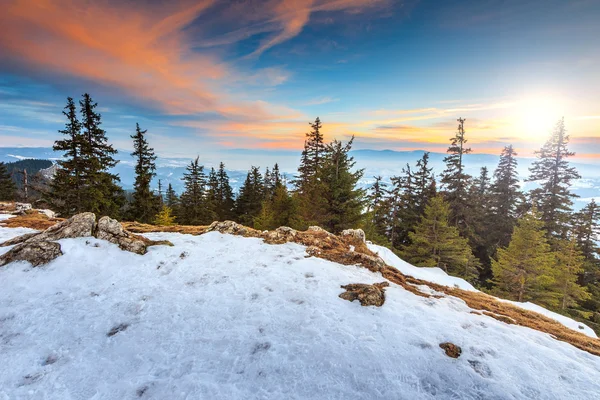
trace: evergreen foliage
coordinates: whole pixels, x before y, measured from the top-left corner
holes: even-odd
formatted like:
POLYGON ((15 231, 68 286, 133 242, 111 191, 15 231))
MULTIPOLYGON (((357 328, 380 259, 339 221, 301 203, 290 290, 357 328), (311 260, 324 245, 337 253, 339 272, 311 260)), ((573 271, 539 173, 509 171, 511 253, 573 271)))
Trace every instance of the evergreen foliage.
POLYGON ((496 285, 496 292, 509 299, 521 302, 526 301, 535 301, 544 303, 557 301, 552 289, 555 284, 555 275, 554 268, 556 264, 555 253, 553 253, 547 240, 543 222, 535 209, 518 220, 513 233, 508 247, 498 249, 497 260, 492 260, 493 281, 496 285))
POLYGON ((478 263, 474 257, 466 239, 460 236, 458 229, 449 223, 450 209, 449 205, 439 194, 430 200, 421 219, 414 232, 410 232, 411 244, 403 248, 401 254, 405 260, 417 266, 424 267, 438 267, 454 275, 460 276, 468 280, 476 279, 478 263))
POLYGON ((557 122, 556 126, 550 138, 536 154, 538 158, 531 166, 528 181, 533 181, 538 183, 540 187, 532 191, 531 195, 535 201, 544 221, 544 226, 550 237, 566 237, 572 209, 572 199, 577 196, 569 190, 572 180, 581 178, 575 167, 570 166, 567 159, 575 154, 569 151, 567 147, 569 140, 569 136, 566 131, 563 118, 557 122))
POLYGON ((16 193, 16 187, 4 163, 0 162, 0 201, 11 201, 15 199, 16 193))
POLYGON ((441 175, 441 181, 443 185, 445 198, 449 202, 451 209, 451 215, 450 220, 452 224, 458 227, 461 232, 465 232, 467 229, 468 212, 469 213, 468 207, 467 188, 472 177, 464 172, 464 168, 463 159, 464 155, 471 153, 471 148, 466 147, 467 140, 465 136, 464 125, 465 119, 459 118, 459 123, 457 132, 451 140, 451 144, 447 151, 448 155, 444 160, 446 168, 441 175))
POLYGON ((512 145, 505 147, 502 151, 498 165, 494 173, 494 181, 490 189, 490 219, 489 224, 495 228, 489 230, 488 238, 489 242, 494 247, 507 247, 518 216, 517 211, 519 203, 523 198, 519 191, 519 182, 517 169, 518 163, 516 158, 517 154, 512 145))
POLYGON ((244 225, 253 226, 255 217, 258 217, 261 212, 264 196, 264 185, 263 178, 258 167, 252 166, 243 185, 240 189, 239 195, 236 201, 236 210, 237 220, 244 225))
POLYGON ((154 219, 154 224, 160 226, 170 226, 175 225, 175 217, 173 214, 173 210, 167 205, 163 204, 159 212, 154 219))
POLYGON ((57 140, 54 145, 54 150, 64 152, 64 160, 59 161, 59 167, 51 186, 51 191, 48 196, 48 200, 61 215, 68 216, 85 211, 93 212, 100 215, 118 216, 125 201, 124 194, 118 183, 120 178, 110 171, 118 162, 113 157, 117 152, 108 142, 105 131, 101 127, 101 115, 95 111, 97 104, 92 99, 90 95, 85 93, 79 103, 80 107, 81 119, 77 118, 76 106, 72 98, 67 98, 67 104, 63 113, 68 119, 64 129, 59 132, 65 135, 62 140, 57 140))
POLYGON ((564 310, 568 307, 576 306, 580 302, 589 298, 590 296, 586 289, 577 283, 579 274, 583 272, 585 259, 577 244, 575 238, 564 239, 559 241, 556 256, 557 263, 555 272, 556 286, 556 290, 559 295, 560 308, 564 310))
POLYGON ((189 225, 203 225, 212 223, 214 219, 210 210, 206 207, 207 203, 206 198, 206 187, 207 183, 203 165, 199 165, 199 156, 186 167, 186 172, 183 177, 185 189, 180 198, 177 218, 182 224, 189 225))
POLYGON ((320 175, 322 184, 326 189, 322 195, 325 201, 324 216, 322 226, 332 233, 338 233, 345 229, 356 228, 362 217, 362 213, 365 203, 365 191, 357 187, 357 183, 362 177, 364 173, 363 169, 352 171, 355 165, 354 159, 348 154, 352 147, 354 136, 345 145, 339 141, 335 140, 326 147, 323 167, 320 175))
POLYGON ((134 185, 133 200, 131 206, 132 217, 136 221, 144 223, 150 223, 160 206, 161 200, 151 191, 151 182, 155 174, 156 167, 155 163, 156 157, 153 149, 149 146, 145 136, 148 130, 141 130, 136 122, 136 132, 132 137, 134 144, 134 152, 130 154, 136 159, 135 172, 136 175, 134 185))

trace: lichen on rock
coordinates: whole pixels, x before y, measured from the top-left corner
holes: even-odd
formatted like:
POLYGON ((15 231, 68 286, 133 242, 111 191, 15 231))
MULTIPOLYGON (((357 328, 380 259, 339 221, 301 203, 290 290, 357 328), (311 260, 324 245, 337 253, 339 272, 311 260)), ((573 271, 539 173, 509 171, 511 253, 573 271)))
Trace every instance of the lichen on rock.
POLYGON ((0 266, 17 261, 26 261, 31 263, 31 265, 35 267, 46 264, 63 254, 59 243, 42 240, 41 241, 27 242, 19 244, 14 247, 0 257, 0 266))

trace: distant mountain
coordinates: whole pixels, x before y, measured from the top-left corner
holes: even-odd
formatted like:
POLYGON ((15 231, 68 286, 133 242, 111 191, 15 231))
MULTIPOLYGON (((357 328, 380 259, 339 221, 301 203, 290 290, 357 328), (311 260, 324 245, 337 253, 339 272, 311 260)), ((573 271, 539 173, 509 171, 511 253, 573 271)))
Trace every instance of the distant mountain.
MULTIPOLYGON (((293 176, 299 161, 299 153, 295 151, 281 150, 265 150, 233 149, 223 151, 216 155, 200 156, 201 162, 205 165, 206 173, 210 172, 210 167, 218 167, 219 160, 225 162, 232 186, 237 191, 242 184, 251 165, 257 165, 263 169, 277 162, 290 180, 293 176)), ((413 167, 425 152, 421 150, 409 151, 379 150, 355 150, 351 152, 357 162, 357 167, 365 169, 364 177, 360 184, 366 188, 372 184, 375 176, 382 176, 384 181, 389 182, 391 177, 399 174, 408 162, 413 167)), ((158 157, 157 162, 157 177, 154 183, 155 189, 160 178, 165 189, 170 182, 177 192, 181 192, 183 188, 182 175, 192 158, 158 157)), ((600 198, 600 167, 593 163, 586 163, 579 161, 572 163, 584 178, 573 184, 574 192, 580 196, 580 203, 594 197, 600 198)), ((56 161, 61 157, 50 148, 0 148, 0 161, 8 162, 34 158, 39 158, 56 161)), ((499 156, 490 154, 467 154, 465 158, 466 173, 477 176, 482 166, 487 166, 492 174, 498 162, 499 156)), ((114 171, 119 174, 124 189, 133 188, 135 161, 128 151, 120 151, 117 156, 120 161, 114 171)), ((444 169, 443 160, 447 153, 430 152, 431 165, 438 176, 444 169)), ((519 157, 519 174, 523 180, 528 174, 528 169, 534 159, 519 157)), ((534 184, 522 182, 525 188, 530 188, 534 184)))

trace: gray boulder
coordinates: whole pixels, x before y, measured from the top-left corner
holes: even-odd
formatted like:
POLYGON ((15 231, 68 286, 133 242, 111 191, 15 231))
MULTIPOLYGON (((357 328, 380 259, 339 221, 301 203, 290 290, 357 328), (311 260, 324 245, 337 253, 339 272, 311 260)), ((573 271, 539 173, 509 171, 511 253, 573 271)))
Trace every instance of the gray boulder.
POLYGON ((97 225, 96 236, 98 239, 105 240, 118 245, 121 249, 143 255, 146 253, 147 245, 145 241, 139 236, 134 235, 126 231, 118 221, 107 216, 100 218, 97 225))
POLYGON ((33 242, 27 242, 19 244, 0 257, 0 266, 16 261, 26 261, 31 263, 35 267, 46 264, 63 254, 59 243, 46 241, 35 241, 33 242))

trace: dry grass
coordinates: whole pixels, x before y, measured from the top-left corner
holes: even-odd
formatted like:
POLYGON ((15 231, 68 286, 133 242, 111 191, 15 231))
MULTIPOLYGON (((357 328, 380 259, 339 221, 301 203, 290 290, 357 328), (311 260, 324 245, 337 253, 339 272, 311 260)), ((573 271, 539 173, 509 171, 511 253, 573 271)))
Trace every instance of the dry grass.
POLYGON ((189 226, 183 225, 161 226, 152 225, 135 222, 122 222, 123 227, 127 230, 133 233, 137 233, 141 234, 145 233, 162 232, 177 233, 198 235, 206 232, 207 226, 189 226))
MULTIPOLYGON (((211 230, 247 237, 263 238, 266 243, 277 244, 292 242, 307 246, 307 251, 309 255, 346 265, 359 265, 374 272, 380 272, 383 277, 416 295, 424 297, 436 297, 422 292, 416 286, 423 285, 442 293, 462 299, 472 310, 473 314, 484 315, 506 323, 519 325, 550 334, 555 339, 569 343, 582 350, 600 356, 600 340, 592 338, 568 328, 558 322, 535 312, 519 308, 509 303, 502 302, 492 296, 479 292, 466 291, 461 289, 440 285, 406 276, 396 269, 387 265, 375 254, 368 249, 365 243, 351 236, 337 236, 322 230, 297 231, 280 228, 274 231, 261 231, 235 224, 229 222, 229 225, 217 226, 211 230), (350 246, 355 248, 351 251, 350 246)), ((211 231, 209 226, 157 226, 124 221, 123 225, 126 230, 136 233, 165 232, 173 232, 198 235, 211 231)), ((3 221, 2 225, 10 227, 29 227, 35 229, 46 229, 62 219, 49 219, 43 214, 30 214, 3 221)))
POLYGON ((33 229, 42 231, 54 225, 59 222, 65 220, 61 218, 48 218, 45 214, 41 214, 34 210, 32 210, 21 216, 16 216, 0 222, 0 226, 12 228, 21 227, 33 229))
POLYGON ((16 206, 15 202, 0 202, 0 213, 11 213, 15 211, 16 211, 16 206))

